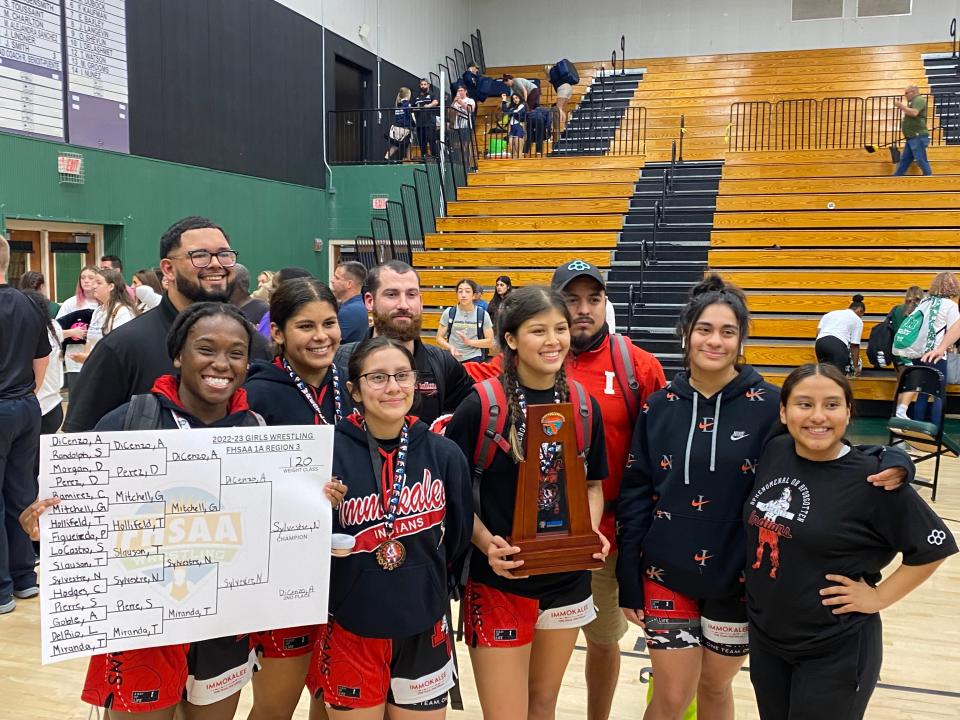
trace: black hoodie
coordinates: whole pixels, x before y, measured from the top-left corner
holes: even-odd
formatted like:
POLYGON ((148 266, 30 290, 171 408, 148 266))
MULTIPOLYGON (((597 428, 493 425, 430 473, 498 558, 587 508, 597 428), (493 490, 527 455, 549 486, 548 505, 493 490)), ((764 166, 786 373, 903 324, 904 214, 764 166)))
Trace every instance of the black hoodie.
MULTIPOLYGON (((691 387, 687 372, 680 372, 669 386, 651 395, 637 422, 616 513, 619 530, 619 554, 617 570, 621 607, 642 608, 644 575, 694 599, 734 597, 742 594, 746 540, 741 513, 753 486, 757 464, 768 438, 782 427, 779 422, 779 388, 768 383, 751 367, 744 365, 733 380, 712 398, 706 398, 691 387)), ((860 448, 874 455, 882 455, 881 469, 894 466, 905 467, 912 478, 912 462, 898 449, 860 448)))
MULTIPOLYGON (((264 417, 267 425, 312 425, 324 424, 286 371, 275 362, 258 361, 251 363, 244 387, 251 408, 264 417)), ((335 424, 335 406, 332 382, 333 372, 328 369, 323 382, 317 387, 307 386, 320 408, 328 424, 335 424)), ((340 367, 339 373, 341 408, 341 417, 346 417, 352 412, 353 406, 346 385, 346 370, 340 367)))
POLYGON ((382 459, 382 477, 375 477, 366 433, 354 414, 336 425, 332 472, 349 486, 348 495, 333 516, 333 532, 354 535, 357 543, 349 557, 332 558, 330 612, 336 622, 357 635, 380 638, 408 637, 427 630, 446 612, 448 605, 447 569, 468 550, 473 526, 473 507, 469 468, 463 455, 453 442, 429 431, 426 424, 410 418, 406 480, 399 504, 393 538, 400 541, 406 549, 405 562, 392 572, 379 567, 374 551, 384 540, 384 487, 391 488, 398 441, 378 443, 382 459))

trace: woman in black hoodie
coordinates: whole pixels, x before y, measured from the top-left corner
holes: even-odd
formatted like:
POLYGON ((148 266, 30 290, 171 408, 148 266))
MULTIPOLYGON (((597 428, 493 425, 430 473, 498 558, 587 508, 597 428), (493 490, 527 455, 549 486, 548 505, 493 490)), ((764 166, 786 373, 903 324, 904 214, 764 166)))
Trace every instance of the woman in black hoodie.
POLYGON ((351 489, 333 519, 333 533, 352 535, 355 542, 349 555, 333 558, 331 573, 330 618, 318 642, 306 684, 314 697, 311 717, 317 717, 325 702, 331 719, 382 720, 386 704, 405 710, 415 710, 422 720, 437 720, 445 715, 447 693, 455 682, 452 640, 446 617, 448 605, 447 569, 468 549, 474 519, 467 461, 454 443, 428 430, 427 426, 408 414, 413 402, 417 374, 413 357, 403 344, 381 335, 358 344, 349 362, 347 387, 359 411, 337 423, 332 474, 346 479, 351 489))
MULTIPOLYGON (((276 354, 272 362, 256 361, 251 365, 245 387, 251 407, 263 416, 268 425, 334 425, 351 412, 352 406, 342 371, 332 362, 340 345, 341 333, 337 318, 338 304, 328 286, 315 278, 296 278, 280 283, 272 296, 270 304, 271 333, 276 354)), ((254 642, 260 653, 262 667, 253 680, 254 704, 248 720, 277 720, 292 717, 299 700, 320 626, 301 626, 254 633, 254 642)))
MULTIPOLYGON (((778 388, 766 382, 751 366, 740 363, 750 324, 744 294, 714 274, 695 287, 678 323, 685 367, 666 388, 650 396, 638 420, 617 508, 620 552, 617 569, 621 606, 628 619, 644 628, 656 678, 654 693, 644 719, 679 718, 696 695, 700 708, 710 708, 711 718, 734 719, 732 683, 748 651, 747 620, 743 592, 745 537, 741 516, 767 436, 779 421, 778 388)), ((897 483, 905 476, 899 468, 870 477, 872 481, 897 483)), ((913 466, 902 454, 882 464, 913 466)))

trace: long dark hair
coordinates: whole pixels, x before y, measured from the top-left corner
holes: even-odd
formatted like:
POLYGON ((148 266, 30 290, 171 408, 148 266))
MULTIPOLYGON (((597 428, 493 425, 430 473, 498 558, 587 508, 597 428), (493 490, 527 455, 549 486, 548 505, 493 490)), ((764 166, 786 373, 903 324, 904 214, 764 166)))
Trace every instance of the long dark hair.
POLYGON ((142 284, 147 286, 154 290, 158 295, 162 295, 164 291, 160 282, 154 269, 150 268, 151 269, 141 269, 135 272, 134 275, 142 284))
MULTIPOLYGON (((556 310, 562 314, 568 324, 572 324, 572 319, 563 296, 553 289, 541 286, 527 286, 511 292, 505 297, 498 313, 497 330, 497 340, 502 352, 502 364, 503 368, 500 378, 507 398, 510 415, 510 432, 509 437, 513 460, 520 463, 524 457, 516 425, 524 417, 517 392, 519 381, 517 366, 519 360, 517 352, 510 347, 506 341, 506 334, 516 337, 520 326, 532 317, 551 310, 556 310)), ((562 365, 555 378, 554 388, 563 403, 569 400, 569 388, 564 367, 562 365)))
POLYGON ((112 331, 116 314, 121 307, 127 307, 134 317, 139 314, 138 308, 128 292, 126 284, 122 275, 119 271, 111 269, 100 269, 98 272, 111 287, 110 296, 104 308, 106 318, 104 322, 103 333, 105 335, 112 331))
POLYGON ((18 288, 21 290, 29 290, 39 292, 39 288, 45 284, 45 280, 43 274, 38 271, 26 271, 21 277, 18 284, 18 288))
POLYGON ((510 276, 502 275, 496 278, 497 283, 502 282, 507 286, 507 290, 502 296, 494 290, 493 296, 488 304, 488 314, 495 323, 496 317, 505 298, 510 295, 513 289, 510 276))
POLYGON ((683 363, 685 368, 690 369, 690 360, 689 356, 690 338, 694 327, 706 308, 714 304, 723 304, 729 306, 736 318, 739 329, 739 340, 741 344, 746 341, 749 334, 750 319, 745 296, 740 288, 723 280, 719 274, 711 274, 691 289, 689 301, 681 312, 676 329, 683 345, 683 363))
POLYGON ((49 302, 43 294, 35 290, 29 289, 21 289, 21 291, 31 302, 46 325, 49 332, 55 339, 57 335, 54 321, 51 319, 49 309, 49 302))
MULTIPOLYGON (((272 295, 270 301, 270 320, 278 326, 281 330, 285 330, 286 323, 304 306, 315 301, 328 303, 336 314, 339 310, 339 306, 330 288, 324 283, 312 277, 301 277, 285 281, 280 283, 272 295)), ((282 346, 277 346, 274 351, 278 355, 282 355, 283 350, 282 346)))

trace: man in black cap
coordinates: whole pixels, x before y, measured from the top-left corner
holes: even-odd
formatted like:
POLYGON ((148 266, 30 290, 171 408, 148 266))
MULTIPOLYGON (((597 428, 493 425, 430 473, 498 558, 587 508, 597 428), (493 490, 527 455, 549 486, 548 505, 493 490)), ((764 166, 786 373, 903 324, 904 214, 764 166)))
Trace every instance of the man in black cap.
POLYGON ((619 641, 627 631, 627 623, 620 609, 616 573, 614 510, 637 416, 647 396, 663 387, 666 381, 661 365, 651 354, 635 346, 628 337, 613 334, 606 320, 606 296, 604 279, 599 269, 584 260, 575 259, 556 268, 551 285, 563 294, 572 317, 571 336, 571 354, 567 371, 570 377, 580 382, 597 401, 601 411, 610 474, 603 482, 605 505, 600 531, 611 541, 611 553, 604 567, 592 574, 592 592, 597 611, 597 618, 582 629, 587 639, 586 673, 589 720, 604 720, 609 716, 620 667, 619 641))

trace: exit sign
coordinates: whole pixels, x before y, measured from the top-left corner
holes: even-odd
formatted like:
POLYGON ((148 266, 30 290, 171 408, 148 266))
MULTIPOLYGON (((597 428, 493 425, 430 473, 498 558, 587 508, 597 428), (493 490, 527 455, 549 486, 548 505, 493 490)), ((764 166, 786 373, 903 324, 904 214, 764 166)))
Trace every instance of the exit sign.
POLYGON ((83 169, 83 159, 81 156, 60 154, 58 157, 58 170, 60 174, 75 176, 81 176, 83 169))
POLYGON ((389 197, 386 195, 371 195, 371 206, 373 210, 384 211, 387 209, 387 204, 389 197))

